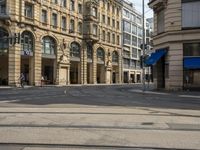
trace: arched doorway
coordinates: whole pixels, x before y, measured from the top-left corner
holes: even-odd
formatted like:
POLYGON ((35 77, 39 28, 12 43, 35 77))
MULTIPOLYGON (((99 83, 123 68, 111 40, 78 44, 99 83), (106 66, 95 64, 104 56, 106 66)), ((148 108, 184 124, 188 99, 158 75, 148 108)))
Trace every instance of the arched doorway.
POLYGON ((24 31, 22 34, 21 45, 21 73, 23 73, 25 77, 25 84, 29 85, 34 83, 33 79, 34 69, 33 70, 34 66, 33 54, 34 50, 34 40, 33 35, 32 33, 28 31, 24 31))
POLYGON ((112 56, 112 83, 118 83, 119 81, 119 56, 117 51, 113 51, 112 56))
POLYGON ((0 27, 0 85, 8 85, 8 58, 9 42, 8 38, 9 34, 8 31, 0 27))
POLYGON ((70 48, 70 83, 73 84, 80 84, 81 82, 81 75, 80 77, 81 73, 80 62, 81 50, 81 46, 76 42, 72 42, 70 48))
POLYGON ((43 36, 42 43, 42 75, 44 79, 45 83, 46 84, 55 84, 56 74, 56 47, 57 47, 55 39, 49 36, 45 36, 44 38, 43 36))
POLYGON ((98 48, 97 51, 97 83, 105 83, 105 53, 103 49, 102 48, 98 48))

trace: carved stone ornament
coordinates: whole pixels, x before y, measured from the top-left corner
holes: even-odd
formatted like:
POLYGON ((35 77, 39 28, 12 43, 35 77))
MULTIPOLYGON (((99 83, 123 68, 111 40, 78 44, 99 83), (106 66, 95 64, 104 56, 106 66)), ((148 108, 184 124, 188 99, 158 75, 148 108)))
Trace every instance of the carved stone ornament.
POLYGON ((108 57, 107 66, 110 67, 112 65, 111 58, 110 50, 108 50, 108 57))

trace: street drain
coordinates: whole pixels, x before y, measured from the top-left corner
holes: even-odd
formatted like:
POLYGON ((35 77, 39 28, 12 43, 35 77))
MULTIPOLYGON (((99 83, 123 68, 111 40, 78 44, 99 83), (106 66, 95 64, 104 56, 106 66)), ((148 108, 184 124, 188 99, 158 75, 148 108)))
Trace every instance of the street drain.
POLYGON ((153 125, 155 123, 151 122, 145 122, 141 123, 141 125, 153 125))

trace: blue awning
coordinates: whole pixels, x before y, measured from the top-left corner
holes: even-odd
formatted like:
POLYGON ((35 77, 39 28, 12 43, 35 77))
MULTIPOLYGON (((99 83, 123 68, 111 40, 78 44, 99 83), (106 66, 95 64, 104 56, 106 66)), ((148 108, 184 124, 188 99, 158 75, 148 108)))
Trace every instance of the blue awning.
POLYGON ((200 57, 186 57, 185 56, 184 61, 183 63, 185 64, 183 64, 185 69, 200 69, 200 57))
POLYGON ((165 49, 160 49, 156 51, 157 52, 152 53, 150 57, 147 58, 147 60, 145 60, 145 64, 149 66, 152 65, 156 64, 157 61, 167 53, 167 50, 165 49))

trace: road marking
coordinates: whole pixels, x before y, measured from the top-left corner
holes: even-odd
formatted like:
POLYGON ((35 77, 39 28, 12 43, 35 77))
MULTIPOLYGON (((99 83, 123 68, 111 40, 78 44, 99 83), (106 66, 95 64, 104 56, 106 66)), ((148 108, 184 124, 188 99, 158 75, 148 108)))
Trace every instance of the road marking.
POLYGON ((0 103, 8 103, 15 102, 19 102, 21 100, 0 100, 0 103))
POLYGON ((196 98, 200 99, 200 96, 188 95, 179 95, 179 97, 192 98, 196 98))
MULTIPOLYGON (((144 91, 144 93, 150 94, 163 95, 169 95, 171 94, 158 92, 148 91, 144 91)), ((141 90, 129 90, 133 92, 143 93, 143 91, 141 90)))

